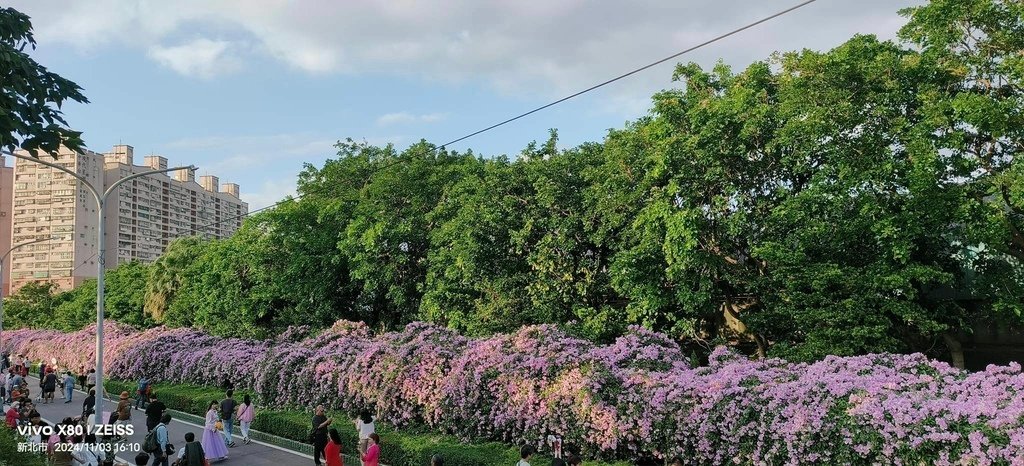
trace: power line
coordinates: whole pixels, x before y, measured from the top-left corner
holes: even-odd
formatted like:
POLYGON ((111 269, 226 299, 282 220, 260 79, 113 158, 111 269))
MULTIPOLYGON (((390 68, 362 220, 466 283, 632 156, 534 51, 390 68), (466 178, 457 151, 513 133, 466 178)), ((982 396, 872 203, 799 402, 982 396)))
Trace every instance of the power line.
MULTIPOLYGON (((805 1, 728 32, 715 37, 666 57, 645 65, 554 101, 450 141, 439 146, 442 150, 451 145, 515 121, 553 106, 600 88, 689 53, 794 11, 817 1, 818 0, 805 0, 805 1)), ((268 206, 246 213, 215 222, 206 224, 202 226, 204 230, 208 227, 251 215, 261 211, 276 207, 287 202, 299 199, 310 192, 306 192, 277 202, 268 206)), ((405 160, 400 158, 394 162, 378 168, 371 172, 369 176, 405 160)))
POLYGON ((786 14, 817 1, 818 0, 807 0, 801 3, 726 33, 718 36, 674 54, 600 83, 557 100, 469 134, 453 140, 441 146, 442 148, 504 125, 563 102, 592 91, 630 76, 716 42, 786 14))

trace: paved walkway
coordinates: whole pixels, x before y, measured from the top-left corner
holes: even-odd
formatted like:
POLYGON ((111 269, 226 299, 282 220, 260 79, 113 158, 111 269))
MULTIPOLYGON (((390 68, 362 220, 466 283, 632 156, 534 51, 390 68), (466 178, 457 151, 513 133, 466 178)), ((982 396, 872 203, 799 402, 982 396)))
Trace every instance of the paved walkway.
MULTIPOLYGON (((237 446, 229 449, 229 458, 215 463, 221 466, 228 466, 232 464, 250 466, 290 466, 294 465, 309 466, 314 463, 311 456, 254 440, 249 445, 243 445, 236 425, 234 435, 237 446)), ((76 389, 71 403, 65 403, 56 392, 55 401, 49 404, 35 403, 44 420, 52 425, 58 423, 65 418, 77 416, 81 414, 85 393, 76 389)), ((118 458, 134 466, 134 458, 140 449, 146 433, 145 416, 142 410, 133 410, 131 423, 134 427, 134 434, 125 442, 119 443, 127 450, 117 454, 118 458)), ((195 434, 197 439, 202 439, 202 426, 185 421, 173 419, 174 413, 172 413, 172 421, 168 426, 169 440, 178 450, 185 444, 184 435, 188 432, 195 434)), ((116 409, 116 403, 106 399, 103 410, 110 413, 116 409)), ((32 378, 31 383, 33 398, 38 392, 38 379, 32 378)))

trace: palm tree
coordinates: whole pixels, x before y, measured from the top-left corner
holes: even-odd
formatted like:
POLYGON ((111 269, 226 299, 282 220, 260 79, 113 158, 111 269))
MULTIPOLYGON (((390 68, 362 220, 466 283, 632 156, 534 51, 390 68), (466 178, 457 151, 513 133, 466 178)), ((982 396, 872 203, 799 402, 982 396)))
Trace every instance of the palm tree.
POLYGON ((149 269, 149 275, 146 286, 144 310, 149 315, 158 323, 163 322, 168 307, 174 295, 179 288, 185 270, 199 254, 199 250, 202 245, 202 240, 196 237, 179 238, 170 243, 165 253, 156 260, 149 269))

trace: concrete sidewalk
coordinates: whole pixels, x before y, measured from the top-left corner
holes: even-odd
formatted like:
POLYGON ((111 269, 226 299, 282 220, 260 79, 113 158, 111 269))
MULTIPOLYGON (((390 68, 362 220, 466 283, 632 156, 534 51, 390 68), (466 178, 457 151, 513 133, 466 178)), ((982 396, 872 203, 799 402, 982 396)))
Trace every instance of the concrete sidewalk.
MULTIPOLYGON (((267 443, 254 440, 249 445, 242 445, 237 425, 233 436, 238 446, 229 449, 229 459, 216 463, 221 465, 284 466, 301 465, 308 466, 313 464, 312 456, 267 443)), ((81 415, 86 393, 76 389, 71 403, 65 403, 59 393, 55 393, 55 401, 50 404, 41 404, 34 401, 36 408, 48 424, 57 424, 67 417, 73 417, 81 415)), ((141 446, 146 434, 145 416, 143 411, 133 409, 131 423, 134 427, 134 434, 126 441, 118 444, 124 451, 117 454, 117 458, 129 464, 134 464, 134 457, 141 450, 141 446)), ((169 410, 173 420, 168 426, 169 442, 175 446, 176 451, 185 444, 184 435, 188 432, 192 432, 197 440, 202 438, 203 426, 184 420, 184 416, 174 417, 179 413, 169 410)), ((32 388, 33 398, 39 393, 38 378, 30 377, 29 382, 32 388)), ((104 403, 104 411, 113 412, 118 404, 108 398, 104 403)))

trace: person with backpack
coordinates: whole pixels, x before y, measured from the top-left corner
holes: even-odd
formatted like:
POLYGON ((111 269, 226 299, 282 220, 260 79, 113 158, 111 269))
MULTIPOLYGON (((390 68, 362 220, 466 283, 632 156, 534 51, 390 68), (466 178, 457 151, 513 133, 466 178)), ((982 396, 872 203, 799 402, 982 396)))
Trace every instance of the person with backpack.
POLYGON ((163 414, 158 424, 146 436, 142 446, 144 451, 151 454, 153 458, 152 465, 169 466, 168 443, 168 435, 167 426, 171 420, 170 414, 163 414))
POLYGON ((194 433, 189 432, 184 435, 186 443, 178 452, 178 457, 175 464, 178 466, 203 466, 206 464, 205 453, 201 443, 196 441, 194 433))
POLYGON ((147 432, 153 430, 158 425, 166 410, 166 405, 158 400, 155 393, 149 394, 150 400, 149 404, 145 409, 147 432))
POLYGON ((147 397, 147 393, 150 382, 144 375, 138 381, 135 403, 135 410, 143 409, 146 407, 147 397))

